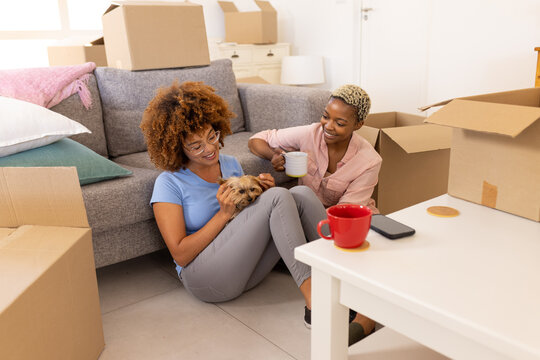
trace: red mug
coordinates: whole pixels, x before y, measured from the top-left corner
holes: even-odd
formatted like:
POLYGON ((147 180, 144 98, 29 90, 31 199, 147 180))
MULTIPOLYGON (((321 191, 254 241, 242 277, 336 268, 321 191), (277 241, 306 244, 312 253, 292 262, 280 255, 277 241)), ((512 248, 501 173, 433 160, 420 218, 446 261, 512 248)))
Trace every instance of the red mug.
POLYGON ((356 248, 361 246, 365 240, 370 227, 372 212, 368 207, 360 205, 350 204, 340 204, 332 206, 327 209, 327 219, 320 221, 318 224, 317 230, 320 236, 328 240, 334 240, 335 245, 342 248, 356 248), (328 224, 330 229, 331 236, 326 236, 321 232, 321 228, 324 224, 328 224))

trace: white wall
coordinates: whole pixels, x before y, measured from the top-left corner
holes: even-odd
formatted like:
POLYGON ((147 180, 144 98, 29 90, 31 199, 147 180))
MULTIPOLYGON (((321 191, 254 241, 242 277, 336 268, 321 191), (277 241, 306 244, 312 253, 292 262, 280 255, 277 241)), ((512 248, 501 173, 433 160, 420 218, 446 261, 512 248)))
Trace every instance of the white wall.
MULTIPOLYGON (((358 82, 360 68, 355 65, 355 53, 358 49, 359 43, 359 22, 355 21, 355 9, 360 7, 360 1, 346 0, 269 0, 278 13, 278 41, 291 43, 291 55, 319 55, 324 57, 325 63, 326 84, 319 87, 332 88, 348 82, 358 82)), ((208 37, 223 39, 225 35, 224 30, 223 13, 216 1, 206 0, 193 0, 203 5, 208 37)), ((240 11, 253 11, 258 9, 253 0, 234 0, 235 4, 240 11)))
POLYGON ((515 0, 511 2, 500 0, 455 0, 451 2, 434 0, 429 45, 427 104, 448 98, 521 88, 534 87, 537 54, 533 48, 540 46, 540 0, 515 0))
MULTIPOLYGON (((534 0, 406 0, 269 0, 278 11, 278 41, 291 43, 292 55, 320 55, 324 57, 327 83, 319 87, 332 89, 345 83, 355 83, 365 86, 373 101, 373 111, 396 111, 415 112, 417 107, 448 98, 534 86, 536 63, 535 47, 540 46, 540 0, 534 0), (374 8, 367 21, 362 19, 361 6, 374 8)), ((31 41, 27 34, 18 35, 22 41, 12 40, 14 35, 5 29, 0 29, 0 68, 40 66, 47 66, 46 44, 53 41, 41 36, 31 41)), ((216 0, 191 0, 203 5, 208 38, 224 38, 223 14, 216 0)), ((239 10, 246 11, 258 9, 252 0, 234 0, 239 10)), ((101 14, 105 0, 92 2, 101 14)), ((68 0, 57 0, 62 4, 68 0)))
POLYGON ((326 83, 318 87, 332 89, 345 83, 357 82, 360 70, 356 53, 359 45, 359 30, 355 21, 355 9, 359 7, 359 1, 299 0, 271 0, 278 13, 279 23, 278 30, 279 42, 291 42, 291 55, 315 55, 324 56, 326 83))
POLYGON ((372 102, 371 112, 398 111, 415 113, 417 107, 425 104, 427 88, 428 47, 430 14, 430 0, 409 0, 405 1, 387 0, 364 0, 364 7, 373 9, 366 13, 367 19, 362 17, 361 56, 361 69, 360 84, 370 95, 372 102))
MULTIPOLYGON (((278 41, 291 43, 291 55, 320 55, 324 57, 327 83, 319 87, 332 89, 342 84, 351 82, 365 86, 373 101, 373 111, 394 111, 417 112, 417 107, 453 97, 530 87, 534 86, 536 63, 535 47, 540 46, 540 0, 450 0, 270 0, 278 12, 278 41), (373 8, 367 21, 362 19, 361 6, 373 8)), ((208 0, 194 0, 204 6, 209 37, 224 38, 223 16, 217 2, 208 0)), ((234 0, 239 10, 255 10, 256 6, 252 0, 234 0)))

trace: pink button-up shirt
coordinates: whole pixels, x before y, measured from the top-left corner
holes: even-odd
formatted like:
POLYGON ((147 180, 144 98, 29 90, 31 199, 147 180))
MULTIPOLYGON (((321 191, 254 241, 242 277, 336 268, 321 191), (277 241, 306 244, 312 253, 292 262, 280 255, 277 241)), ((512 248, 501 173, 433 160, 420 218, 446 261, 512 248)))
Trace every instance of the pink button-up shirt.
POLYGON ((371 197, 378 180, 378 175, 381 165, 382 159, 372 146, 360 136, 354 132, 344 157, 337 163, 337 171, 325 177, 329 160, 327 144, 325 142, 322 127, 320 123, 308 125, 276 130, 266 130, 253 135, 250 139, 261 139, 266 141, 270 147, 283 149, 289 151, 300 151, 308 153, 308 172, 305 177, 299 178, 299 183, 310 187, 317 195, 325 207, 331 206, 340 203, 349 203, 366 205, 376 212, 375 204, 371 197))

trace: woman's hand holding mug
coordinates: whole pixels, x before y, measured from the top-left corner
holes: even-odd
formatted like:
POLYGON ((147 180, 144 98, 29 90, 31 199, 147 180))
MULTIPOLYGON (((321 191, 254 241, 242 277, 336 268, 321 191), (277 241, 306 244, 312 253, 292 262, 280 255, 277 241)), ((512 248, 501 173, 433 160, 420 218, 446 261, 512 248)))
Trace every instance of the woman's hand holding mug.
POLYGON ((284 164, 285 166, 285 156, 284 158, 285 151, 279 148, 275 148, 277 149, 274 149, 274 155, 272 156, 271 163, 275 171, 282 172, 285 170, 284 164))

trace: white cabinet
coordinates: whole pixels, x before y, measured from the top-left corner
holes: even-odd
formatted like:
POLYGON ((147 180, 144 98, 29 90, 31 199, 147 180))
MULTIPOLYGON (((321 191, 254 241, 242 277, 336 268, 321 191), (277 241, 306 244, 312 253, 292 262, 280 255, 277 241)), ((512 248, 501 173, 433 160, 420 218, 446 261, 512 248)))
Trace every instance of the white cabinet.
POLYGON ((286 43, 280 43, 265 45, 222 43, 216 46, 211 54, 212 60, 223 58, 228 58, 232 60, 233 64, 233 70, 237 79, 258 76, 270 83, 275 84, 280 84, 281 68, 282 57, 290 55, 290 44, 286 43))

